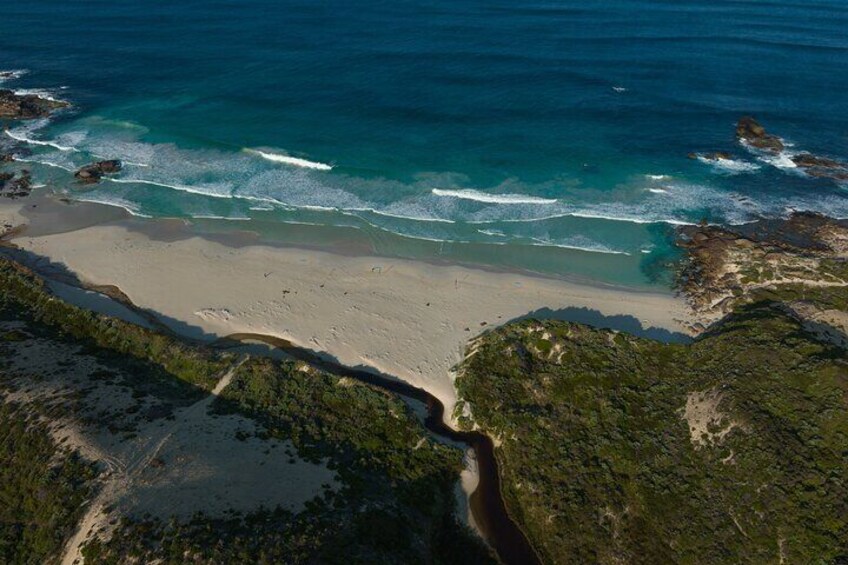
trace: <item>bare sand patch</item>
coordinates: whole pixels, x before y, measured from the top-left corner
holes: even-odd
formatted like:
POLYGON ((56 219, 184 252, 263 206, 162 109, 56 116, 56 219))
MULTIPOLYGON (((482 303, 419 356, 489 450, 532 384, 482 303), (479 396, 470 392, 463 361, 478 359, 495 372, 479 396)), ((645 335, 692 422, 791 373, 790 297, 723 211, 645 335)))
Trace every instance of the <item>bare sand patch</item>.
POLYGON ((740 427, 739 423, 732 420, 719 409, 723 398, 721 392, 714 390, 699 392, 693 392, 688 395, 686 404, 683 410, 683 417, 688 425, 692 443, 697 448, 720 444, 726 435, 735 428, 740 427))

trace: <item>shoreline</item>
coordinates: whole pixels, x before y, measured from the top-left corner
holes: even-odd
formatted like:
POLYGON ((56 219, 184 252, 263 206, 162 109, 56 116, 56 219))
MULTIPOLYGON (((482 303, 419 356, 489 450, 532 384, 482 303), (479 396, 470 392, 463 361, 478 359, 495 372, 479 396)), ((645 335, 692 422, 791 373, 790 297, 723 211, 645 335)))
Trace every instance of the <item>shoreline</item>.
MULTIPOLYGON (((8 203, 0 202, 0 220, 7 209, 21 208, 20 222, 25 224, 29 235, 51 235, 76 231, 82 228, 105 224, 118 224, 162 242, 198 237, 236 248, 259 245, 283 249, 311 250, 347 257, 363 257, 404 260, 440 267, 460 267, 499 274, 514 274, 593 287, 617 290, 637 294, 667 294, 645 283, 637 286, 603 281, 590 275, 573 272, 549 272, 508 264, 480 261, 469 261, 449 256, 407 254, 376 250, 375 242, 364 239, 354 241, 337 237, 343 241, 319 241, 315 235, 288 241, 267 236, 262 232, 251 229, 211 229, 215 224, 218 228, 230 221, 225 218, 148 217, 136 215, 119 205, 85 200, 77 200, 42 186, 34 190, 27 202, 8 203)), ((310 231, 314 229, 359 232, 356 227, 303 224, 292 222, 279 222, 280 226, 293 230, 310 231)), ((597 260, 616 255, 569 247, 565 252, 597 260)), ((392 234, 396 238, 420 242, 416 237, 392 234)), ((486 243, 454 242, 463 245, 476 245, 487 247, 486 243)), ((258 223, 268 224, 261 220, 251 220, 258 223)))
MULTIPOLYGON (((190 337, 209 340, 236 333, 259 333, 283 338, 303 348, 321 352, 348 366, 369 368, 429 391, 445 405, 445 416, 451 420, 456 399, 449 370, 461 360, 466 342, 486 330, 523 317, 573 317, 577 322, 588 318, 609 326, 622 325, 627 329, 682 338, 687 315, 683 301, 676 297, 523 274, 368 255, 345 255, 326 250, 277 246, 249 241, 226 242, 185 231, 182 220, 116 220, 116 210, 46 203, 41 198, 32 227, 10 237, 12 244, 65 267, 89 286, 117 286, 139 307, 161 313, 172 330, 190 337), (63 224, 57 219, 68 208, 63 224)), ((0 219, 29 216, 19 210, 33 201, 0 206, 0 219)))

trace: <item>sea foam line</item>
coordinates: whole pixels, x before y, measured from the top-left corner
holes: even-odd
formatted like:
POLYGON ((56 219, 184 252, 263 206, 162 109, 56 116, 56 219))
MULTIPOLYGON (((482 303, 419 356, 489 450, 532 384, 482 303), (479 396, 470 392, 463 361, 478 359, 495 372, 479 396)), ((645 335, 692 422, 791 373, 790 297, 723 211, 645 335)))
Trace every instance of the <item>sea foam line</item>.
POLYGON ((733 174, 757 171, 761 168, 759 165, 745 161, 718 157, 714 159, 709 159, 701 155, 697 155, 697 160, 702 163, 706 164, 722 172, 733 174))
POLYGON ((110 182, 121 184, 143 184, 161 187, 194 194, 216 198, 225 199, 233 199, 233 194, 224 194, 209 192, 183 185, 169 184, 162 182, 139 179, 122 179, 110 177, 103 177, 103 180, 110 182))
POLYGON ((12 70, 0 70, 0 83, 2 83, 11 80, 15 80, 28 73, 29 71, 25 69, 14 69, 12 70))
POLYGON ((553 199, 543 198, 519 194, 491 194, 472 189, 452 190, 434 188, 430 191, 436 196, 449 197, 485 203, 514 205, 515 204, 542 204, 546 205, 558 203, 558 199, 553 199))
POLYGON ((40 97, 40 98, 55 102, 66 102, 66 101, 56 97, 52 91, 45 89, 16 89, 12 92, 19 96, 28 96, 32 95, 40 97))
POLYGON ((15 157, 15 161, 25 163, 30 163, 42 165, 61 169, 68 172, 74 172, 74 169, 70 168, 54 163, 47 161, 43 161, 35 159, 29 159, 25 158, 15 157))
POLYGON ((269 161, 290 165, 303 168, 326 171, 332 170, 332 166, 327 164, 275 153, 255 149, 245 148, 245 152, 257 155, 269 161))
POLYGON ((502 223, 529 223, 571 217, 590 219, 597 219, 620 222, 640 224, 659 224, 663 223, 673 225, 697 225, 696 223, 683 221, 674 219, 647 219, 626 217, 612 216, 587 212, 575 211, 577 212, 565 212, 542 217, 532 218, 501 219, 495 220, 472 220, 464 223, 479 225, 486 225, 502 223))
POLYGON ((45 141, 32 139, 23 134, 8 130, 5 130, 5 134, 12 139, 24 143, 41 146, 49 146, 64 152, 78 152, 79 150, 73 147, 64 146, 52 141, 45 141))
POLYGON ((238 221, 250 221, 251 218, 244 216, 238 216, 234 217, 215 215, 207 215, 200 214, 196 215, 190 215, 190 219, 215 220, 238 221))
POLYGON ((536 247, 550 247, 594 253, 630 256, 629 252, 614 250, 604 247, 587 247, 571 244, 559 243, 546 241, 535 238, 531 238, 534 242, 529 245, 536 247))
POLYGON ((443 218, 411 216, 383 211, 372 208, 348 208, 339 211, 348 212, 367 212, 386 217, 397 219, 424 222, 430 222, 439 223, 453 224, 457 223, 453 220, 443 218))
POLYGON ((575 217, 591 219, 600 219, 612 221, 629 222, 639 224, 647 224, 664 223, 672 225, 677 225, 681 226, 686 225, 697 225, 696 223, 667 218, 663 219, 654 219, 632 218, 612 216, 588 212, 572 212, 566 215, 575 217))
POLYGON ((143 218, 151 219, 153 216, 139 212, 137 207, 130 203, 122 200, 120 201, 107 198, 100 198, 83 194, 75 194, 72 198, 78 201, 86 202, 110 206, 121 208, 133 216, 143 218))

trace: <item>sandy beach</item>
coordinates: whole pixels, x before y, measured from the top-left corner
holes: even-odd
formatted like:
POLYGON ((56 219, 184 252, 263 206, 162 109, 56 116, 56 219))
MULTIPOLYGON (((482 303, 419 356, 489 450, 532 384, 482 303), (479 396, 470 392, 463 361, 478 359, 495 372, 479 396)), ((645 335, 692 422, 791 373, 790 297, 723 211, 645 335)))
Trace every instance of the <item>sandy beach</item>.
MULTIPOLYGON (((450 369, 461 359, 467 341, 489 328, 529 315, 547 317, 558 311, 560 317, 658 335, 684 331, 685 308, 682 301, 672 296, 582 284, 522 274, 370 256, 350 256, 324 251, 257 244, 231 245, 171 229, 166 242, 148 234, 155 234, 156 225, 132 218, 93 225, 88 219, 65 225, 61 234, 55 224, 36 217, 32 227, 13 239, 15 245, 64 266, 89 285, 116 285, 138 306, 153 311, 175 331, 198 338, 212 339, 235 333, 255 333, 273 335, 330 356, 347 365, 368 367, 420 387, 440 399, 450 415, 456 400, 450 369)), ((0 220, 10 223, 21 221, 20 206, 3 204, 0 220)), ((42 213, 52 219, 56 214, 42 206, 42 213)))

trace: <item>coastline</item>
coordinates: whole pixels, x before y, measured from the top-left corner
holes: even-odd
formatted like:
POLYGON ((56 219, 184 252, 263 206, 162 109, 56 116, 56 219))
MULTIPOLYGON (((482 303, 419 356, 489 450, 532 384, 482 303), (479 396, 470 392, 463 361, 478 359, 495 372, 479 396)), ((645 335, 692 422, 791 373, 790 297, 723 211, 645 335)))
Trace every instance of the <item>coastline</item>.
MULTIPOLYGON (((543 277, 394 258, 338 254, 327 250, 276 246, 244 240, 236 246, 181 230, 182 221, 123 219, 119 210, 61 205, 70 211, 60 223, 56 210, 42 211, 48 216, 12 238, 13 244, 68 269, 87 285, 112 285, 121 289, 137 306, 160 313, 171 330, 188 337, 210 340, 236 333, 254 333, 275 336, 325 355, 345 365, 378 371, 428 391, 445 405, 446 420, 450 423, 456 399, 450 370, 461 359, 467 341, 486 330, 529 315, 548 317, 560 310, 564 316, 587 316, 675 333, 685 332, 686 310, 682 300, 672 296, 584 284, 543 277), (150 228, 165 237, 150 237, 150 228)), ((21 221, 21 203, 0 205, 0 220, 9 224, 21 221)))

